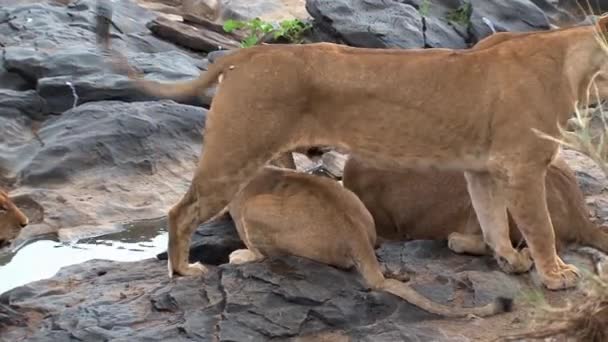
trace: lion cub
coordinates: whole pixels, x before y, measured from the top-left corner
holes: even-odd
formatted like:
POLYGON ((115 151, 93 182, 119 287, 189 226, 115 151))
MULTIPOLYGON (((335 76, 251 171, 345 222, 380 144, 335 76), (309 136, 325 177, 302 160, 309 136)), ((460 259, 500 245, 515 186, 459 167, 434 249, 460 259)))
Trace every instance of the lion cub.
POLYGON ((28 217, 15 205, 6 192, 0 190, 0 248, 7 246, 15 239, 23 227, 27 226, 29 222, 28 217))
POLYGON ((267 165, 231 202, 228 208, 235 222, 240 237, 248 248, 237 250, 230 254, 230 263, 235 264, 258 261, 266 257, 289 254, 310 259, 342 268, 356 267, 369 287, 375 290, 385 290, 429 312, 448 317, 461 317, 469 315, 486 316, 510 310, 511 300, 502 298, 482 307, 462 308, 450 307, 433 302, 418 293, 408 285, 398 280, 385 278, 375 254, 376 233, 373 218, 355 194, 345 189, 338 183, 328 178, 300 173, 287 169, 267 165))
MULTIPOLYGON (((376 168, 360 159, 351 156, 344 166, 343 184, 360 198, 374 218, 378 236, 388 239, 448 239, 448 245, 454 252, 481 255, 492 253, 484 242, 481 229, 467 191, 467 184, 462 172, 441 170, 385 170, 376 168)), ((588 210, 574 174, 563 159, 558 158, 549 166, 546 177, 546 194, 548 207, 555 232, 557 248, 562 248, 569 243, 578 243, 596 248, 604 252, 608 252, 608 234, 600 229, 590 220, 588 210)), ((509 214, 510 236, 513 243, 518 244, 523 241, 521 233, 509 214)))

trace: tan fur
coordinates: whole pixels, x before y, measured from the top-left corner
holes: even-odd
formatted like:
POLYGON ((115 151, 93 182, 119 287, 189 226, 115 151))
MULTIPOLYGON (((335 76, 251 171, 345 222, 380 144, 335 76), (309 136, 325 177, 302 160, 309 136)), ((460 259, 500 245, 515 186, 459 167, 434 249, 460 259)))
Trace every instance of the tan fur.
MULTIPOLYGON (((556 143, 536 136, 534 129, 557 137, 557 124, 565 125, 571 114, 575 100, 583 98, 592 75, 608 68, 608 58, 598 45, 591 26, 517 35, 493 44, 488 38, 484 46, 467 50, 433 49, 416 50, 355 48, 325 43, 302 45, 268 45, 242 49, 221 58, 197 79, 185 82, 163 83, 143 80, 132 74, 138 87, 152 95, 175 98, 200 94, 223 74, 207 118, 204 150, 189 190, 169 212, 169 256, 171 272, 184 275, 204 273, 204 266, 188 266, 188 245, 196 225, 212 218, 226 206, 237 192, 271 159, 298 146, 328 145, 346 149, 383 167, 433 167, 465 171, 469 192, 486 241, 498 257, 505 260, 513 271, 526 271, 531 264, 528 256, 514 249, 509 239, 507 207, 524 235, 542 282, 551 290, 573 287, 580 276, 576 268, 563 262, 556 253, 554 234, 545 199, 545 173, 558 148, 556 143)), ((603 31, 608 20, 603 18, 599 26, 603 31)), ((601 90, 607 79, 600 75, 601 90)))
MULTIPOLYGON (((446 239, 450 248, 459 253, 486 254, 490 252, 483 240, 481 229, 467 191, 467 184, 462 172, 447 170, 413 170, 401 169, 385 170, 376 168, 360 159, 354 157, 348 159, 344 167, 343 184, 360 198, 375 219, 378 237, 391 240, 428 239, 446 239)), ((573 172, 563 160, 559 158, 549 165, 545 181, 547 204, 559 249, 570 243, 576 243, 594 247, 608 254, 608 235, 590 220, 584 198, 573 172)), ((523 242, 522 235, 509 214, 510 237, 513 244, 518 245, 523 242)))
POLYGON ((11 241, 15 239, 23 227, 27 226, 28 222, 28 217, 18 208, 4 191, 0 190, 0 248, 8 245, 11 241))
POLYGON ((258 261, 270 256, 295 255, 342 268, 356 267, 370 288, 389 292, 429 312, 450 317, 463 317, 468 315, 487 316, 501 312, 505 309, 499 300, 482 307, 465 308, 450 307, 436 303, 417 293, 413 288, 398 280, 385 278, 372 247, 376 244, 376 233, 373 218, 355 194, 345 189, 336 182, 324 177, 314 176, 276 167, 267 166, 242 190, 238 193, 229 206, 230 213, 236 224, 239 235, 247 248, 235 251, 230 256, 230 263, 239 264, 258 261))

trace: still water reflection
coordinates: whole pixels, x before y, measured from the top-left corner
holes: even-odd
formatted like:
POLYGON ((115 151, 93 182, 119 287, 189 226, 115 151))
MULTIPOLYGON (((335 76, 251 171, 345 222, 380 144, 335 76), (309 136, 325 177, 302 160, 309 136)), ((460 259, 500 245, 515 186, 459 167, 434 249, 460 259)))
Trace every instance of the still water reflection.
POLYGON ((0 294, 18 286, 26 284, 33 281, 52 277, 60 268, 93 259, 102 259, 120 261, 135 261, 153 257, 157 254, 166 250, 167 242, 167 234, 164 229, 157 227, 152 227, 148 224, 142 225, 130 225, 127 230, 119 233, 109 234, 101 237, 85 239, 72 243, 63 243, 46 239, 35 241, 23 247, 14 254, 0 254, 0 294))

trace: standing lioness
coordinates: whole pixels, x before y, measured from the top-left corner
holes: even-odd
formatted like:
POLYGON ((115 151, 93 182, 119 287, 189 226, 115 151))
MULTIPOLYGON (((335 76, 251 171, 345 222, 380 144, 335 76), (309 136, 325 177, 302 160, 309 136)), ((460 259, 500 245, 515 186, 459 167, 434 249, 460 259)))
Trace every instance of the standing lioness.
MULTIPOLYGON (((512 248, 506 211, 507 207, 523 233, 542 282, 551 290, 574 286, 579 275, 576 268, 563 262, 556 253, 554 234, 546 204, 544 179, 547 167, 556 154, 558 146, 555 142, 539 138, 534 129, 557 137, 559 124, 565 125, 576 100, 583 99, 590 81, 596 74, 608 71, 608 57, 598 43, 594 25, 519 35, 482 48, 465 50, 433 49, 416 50, 356 48, 325 43, 304 45, 268 45, 242 49, 221 58, 197 79, 185 82, 163 83, 138 79, 135 85, 150 93, 165 97, 197 96, 216 82, 220 82, 207 118, 204 150, 189 190, 169 212, 169 268, 171 274, 191 275, 204 273, 206 269, 200 264, 188 265, 188 247, 192 233, 199 223, 209 220, 230 202, 236 192, 249 182, 266 162, 284 152, 300 146, 333 145, 388 167, 432 167, 464 170, 473 205, 485 239, 498 257, 504 259, 512 271, 526 271, 530 266, 529 257, 512 248)), ((601 73, 596 79, 604 97, 606 78, 601 73)), ((597 26, 603 38, 608 18, 601 18, 597 26)))

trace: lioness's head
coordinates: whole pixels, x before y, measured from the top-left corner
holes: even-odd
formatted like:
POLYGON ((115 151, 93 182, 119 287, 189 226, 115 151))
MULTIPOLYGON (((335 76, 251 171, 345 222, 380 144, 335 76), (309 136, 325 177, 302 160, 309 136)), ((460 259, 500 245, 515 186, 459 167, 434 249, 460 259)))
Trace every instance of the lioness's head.
POLYGON ((17 207, 4 191, 0 190, 0 248, 7 246, 15 239, 23 227, 27 226, 29 221, 27 216, 17 207))

